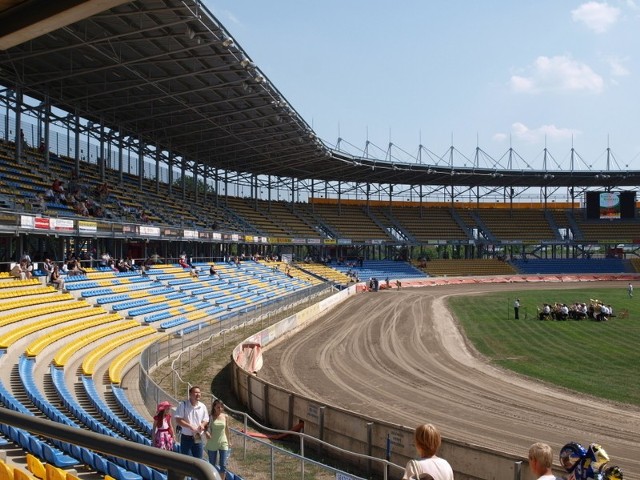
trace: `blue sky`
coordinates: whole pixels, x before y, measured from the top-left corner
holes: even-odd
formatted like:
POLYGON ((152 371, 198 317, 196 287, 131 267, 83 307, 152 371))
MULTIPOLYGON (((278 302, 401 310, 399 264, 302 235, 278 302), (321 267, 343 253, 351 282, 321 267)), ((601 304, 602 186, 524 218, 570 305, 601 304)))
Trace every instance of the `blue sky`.
MULTIPOLYGON (((608 143, 612 151, 611 169, 640 169, 640 136, 638 132, 640 53, 640 1, 614 0, 608 2, 541 0, 532 1, 358 0, 204 0, 208 7, 287 100, 327 143, 334 146, 340 136, 344 150, 362 154, 368 138, 370 156, 385 158, 390 141, 392 157, 406 161, 417 155, 420 143, 440 157, 445 155, 452 142, 458 151, 454 164, 472 163, 476 145, 498 161, 511 145, 522 158, 514 158, 513 168, 542 168, 545 142, 552 157, 547 160, 548 169, 569 170, 572 141, 577 153, 575 169, 606 169, 608 143)), ((481 158, 480 166, 493 166, 493 160, 481 158)), ((439 159, 429 161, 423 150, 423 162, 436 163, 439 159)), ((506 156, 499 165, 507 167, 506 156)))

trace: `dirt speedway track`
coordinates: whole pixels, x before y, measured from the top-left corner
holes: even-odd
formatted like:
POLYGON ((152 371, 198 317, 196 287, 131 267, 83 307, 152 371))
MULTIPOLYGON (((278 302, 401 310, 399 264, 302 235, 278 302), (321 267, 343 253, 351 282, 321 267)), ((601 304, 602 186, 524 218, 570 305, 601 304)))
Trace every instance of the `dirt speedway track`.
MULTIPOLYGON (((558 449, 570 440, 584 444, 599 442, 610 455, 612 463, 623 467, 625 479, 640 479, 640 408, 615 405, 544 385, 492 366, 470 350, 446 306, 448 296, 529 288, 557 290, 571 288, 571 284, 540 284, 534 285, 484 284, 395 290, 358 294, 296 335, 264 352, 264 364, 260 377, 304 395, 372 417, 412 427, 425 421, 437 424, 445 437, 526 457, 529 445, 537 440, 552 444, 556 463, 558 449)), ((583 288, 588 286, 581 282, 572 286, 583 288)), ((613 287, 624 288, 624 284, 616 283, 613 287)))

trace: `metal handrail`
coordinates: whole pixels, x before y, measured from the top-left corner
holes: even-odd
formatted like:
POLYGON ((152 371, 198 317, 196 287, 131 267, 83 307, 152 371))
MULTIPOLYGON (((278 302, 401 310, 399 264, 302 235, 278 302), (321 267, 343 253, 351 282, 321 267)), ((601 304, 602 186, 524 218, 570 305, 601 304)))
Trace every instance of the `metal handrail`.
POLYGON ((168 480, 181 480, 185 477, 201 480, 221 480, 220 476, 211 464, 201 459, 140 444, 96 433, 86 430, 58 424, 52 421, 24 414, 0 407, 0 422, 20 428, 36 434, 74 444, 79 444, 91 450, 105 454, 127 459, 164 470, 168 471, 168 480))

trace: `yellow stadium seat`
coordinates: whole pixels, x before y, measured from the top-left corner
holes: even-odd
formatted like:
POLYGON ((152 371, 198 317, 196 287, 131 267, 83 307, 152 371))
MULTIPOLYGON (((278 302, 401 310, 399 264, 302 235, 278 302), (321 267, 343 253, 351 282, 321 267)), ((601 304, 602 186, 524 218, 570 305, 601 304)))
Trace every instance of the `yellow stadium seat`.
POLYGON ((13 474, 13 479, 16 480, 36 480, 36 477, 33 476, 17 468, 15 468, 13 474))
POLYGON ((48 463, 45 465, 46 473, 46 480, 66 480, 67 473, 66 471, 56 467, 53 465, 48 463))
POLYGON ((0 480, 14 480, 14 469, 9 465, 5 462, 0 460, 0 480))
POLYGON ((46 475, 46 472, 44 464, 38 458, 33 455, 28 453, 26 456, 27 469, 36 477, 40 479, 45 479, 46 475))

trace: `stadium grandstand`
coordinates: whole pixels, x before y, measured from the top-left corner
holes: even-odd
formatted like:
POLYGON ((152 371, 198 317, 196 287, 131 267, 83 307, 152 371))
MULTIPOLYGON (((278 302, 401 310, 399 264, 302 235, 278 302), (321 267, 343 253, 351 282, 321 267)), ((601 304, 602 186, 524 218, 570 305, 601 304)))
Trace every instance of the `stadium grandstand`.
MULTIPOLYGON (((0 312, 0 403, 6 408, 76 429, 148 446, 151 415, 133 408, 118 387, 126 370, 148 346, 168 336, 183 339, 209 328, 221 328, 244 315, 258 315, 325 289, 338 290, 375 277, 382 283, 439 276, 600 273, 635 273, 639 269, 640 221, 636 216, 635 190, 640 183, 640 171, 609 169, 597 172, 572 166, 569 170, 514 169, 508 159, 518 154, 510 148, 506 167, 478 149, 473 160, 457 157, 454 145, 446 156, 425 155, 410 162, 353 155, 324 142, 202 3, 196 0, 66 1, 47 2, 16 0, 0 4, 0 312), (53 264, 60 266, 62 283, 51 277, 53 264)), ((193 471, 149 457, 150 464, 123 459, 117 453, 2 424, 0 443, 12 443, 27 451, 30 475, 50 478, 45 469, 86 468, 118 480, 162 480, 165 470, 195 476, 193 471)), ((143 401, 151 409, 157 398, 143 401)))

